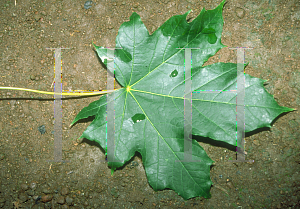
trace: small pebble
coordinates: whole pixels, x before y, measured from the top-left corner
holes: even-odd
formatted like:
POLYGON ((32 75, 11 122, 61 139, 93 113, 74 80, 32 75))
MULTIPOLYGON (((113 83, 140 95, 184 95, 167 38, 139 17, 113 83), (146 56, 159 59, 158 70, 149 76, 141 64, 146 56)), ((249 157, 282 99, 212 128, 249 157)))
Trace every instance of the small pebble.
POLYGON ((0 153, 0 160, 3 160, 5 157, 6 156, 2 153, 0 153))
POLYGON ((84 4, 84 9, 90 9, 92 6, 93 2, 90 0, 88 2, 87 0, 84 4))
POLYGON ((258 140, 253 140, 253 144, 257 146, 260 146, 260 144, 258 140))
POLYGON ((39 126, 38 129, 41 134, 45 134, 46 130, 45 129, 45 125, 41 125, 43 126, 39 126))
POLYGON ((27 189, 26 194, 30 196, 34 196, 35 194, 36 193, 32 190, 28 190, 27 189))
POLYGON ((40 196, 36 195, 35 194, 32 198, 34 199, 32 200, 36 200, 34 201, 38 200, 40 196))
POLYGON ((5 69, 8 70, 10 70, 10 66, 8 65, 6 65, 5 69))
POLYGON ((226 184, 230 189, 235 189, 234 185, 233 185, 232 181, 227 181, 226 184))
POLYGON ((30 75, 30 79, 33 80, 35 80, 35 75, 30 75))
POLYGON ((138 166, 139 165, 136 161, 132 161, 130 165, 130 168, 133 169, 133 168, 138 166))
POLYGON ((52 191, 48 188, 44 188, 42 192, 46 194, 50 194, 51 192, 52 191))
POLYGON ((65 202, 65 200, 63 196, 59 196, 57 199, 57 203, 60 204, 64 204, 65 202))
POLYGON ((35 182, 33 182, 30 184, 30 188, 33 190, 36 189, 37 185, 35 182))
POLYGON ((28 196, 24 193, 20 193, 19 196, 19 200, 22 202, 26 202, 28 200, 28 196))
POLYGON ((142 11, 142 8, 140 7, 139 6, 137 10, 139 11, 142 11))
POLYGON ((66 202, 68 205, 72 205, 73 199, 74 198, 69 197, 68 195, 66 198, 66 202))
POLYGON ((48 202, 52 200, 53 196, 51 195, 43 195, 41 199, 43 203, 44 201, 44 203, 47 202, 48 202))
POLYGON ((41 18, 42 16, 39 14, 35 14, 34 17, 35 21, 38 22, 41 18))
POLYGON ((21 189, 25 191, 29 189, 27 188, 29 188, 27 184, 24 183, 20 185, 21 189))
POLYGON ((67 195, 69 193, 69 189, 67 187, 63 187, 65 188, 62 188, 61 193, 63 195, 67 195))
POLYGON ((237 6, 235 10, 236 16, 240 19, 242 19, 245 15, 245 10, 242 8, 238 7, 237 6))

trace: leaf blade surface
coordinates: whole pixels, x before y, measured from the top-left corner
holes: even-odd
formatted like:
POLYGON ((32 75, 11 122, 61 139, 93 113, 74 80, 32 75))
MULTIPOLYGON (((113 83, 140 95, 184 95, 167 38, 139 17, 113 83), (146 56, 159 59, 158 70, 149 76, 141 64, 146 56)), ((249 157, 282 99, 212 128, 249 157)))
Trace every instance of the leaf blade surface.
MULTIPOLYGON (((186 162, 184 155, 184 106, 185 94, 184 48, 200 48, 192 51, 192 87, 193 91, 192 102, 192 134, 207 137, 235 145, 236 121, 236 93, 208 93, 203 91, 221 90, 226 91, 236 90, 237 70, 236 64, 230 63, 217 63, 203 67, 204 63, 219 50, 225 46, 221 42, 221 36, 223 24, 222 11, 224 0, 216 9, 207 11, 203 9, 198 17, 190 24, 186 20, 188 12, 183 15, 176 15, 165 22, 160 28, 150 35, 138 14, 133 13, 129 22, 122 23, 116 41, 116 51, 114 60, 115 64, 115 78, 123 88, 114 92, 115 120, 115 157, 118 162, 111 162, 107 163, 114 169, 120 167, 134 156, 135 152, 141 152, 143 163, 149 183, 155 191, 167 188, 172 189, 185 199, 197 196, 210 197, 210 188, 212 184, 209 174, 210 167, 213 162, 197 142, 192 139, 192 162, 186 162)), ((279 106, 274 99, 263 87, 263 80, 245 74, 245 110, 246 132, 265 126, 269 126, 273 119, 283 112, 291 111, 292 109, 279 106)), ((83 118, 94 116, 94 120, 81 136, 90 140, 98 142, 102 147, 106 149, 106 105, 110 103, 104 96, 92 103, 77 115, 72 124, 83 118)), ((107 65, 107 48, 95 46, 97 53, 103 63, 107 65)))

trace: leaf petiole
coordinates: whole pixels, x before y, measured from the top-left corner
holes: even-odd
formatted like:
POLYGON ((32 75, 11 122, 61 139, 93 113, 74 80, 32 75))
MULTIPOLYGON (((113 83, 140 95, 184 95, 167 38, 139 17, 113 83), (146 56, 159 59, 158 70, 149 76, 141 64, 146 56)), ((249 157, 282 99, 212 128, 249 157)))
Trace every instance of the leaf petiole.
POLYGON ((44 94, 57 95, 74 96, 74 95, 77 96, 94 95, 99 95, 113 92, 119 89, 111 90, 106 90, 98 92, 84 93, 58 93, 52 92, 42 91, 31 89, 22 88, 12 87, 0 87, 0 89, 14 90, 27 91, 37 93, 44 94))

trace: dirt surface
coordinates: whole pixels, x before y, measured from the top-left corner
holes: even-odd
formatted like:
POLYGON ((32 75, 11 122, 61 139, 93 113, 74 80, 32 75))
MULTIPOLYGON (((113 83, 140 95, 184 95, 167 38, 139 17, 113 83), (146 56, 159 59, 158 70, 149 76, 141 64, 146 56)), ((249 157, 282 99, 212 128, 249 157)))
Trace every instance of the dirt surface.
MULTIPOLYGON (((77 140, 91 121, 77 124, 70 129, 69 125, 80 110, 100 97, 63 99, 63 159, 67 161, 63 163, 53 162, 53 132, 53 101, 52 96, 11 90, 1 90, 0 109, 0 167, 0 208, 234 208, 299 208, 300 186, 300 154, 300 123, 299 110, 281 116, 272 124, 272 128, 263 129, 257 133, 247 135, 246 142, 247 159, 254 159, 255 163, 229 163, 228 160, 235 159, 235 152, 224 147, 219 147, 203 142, 199 142, 216 163, 211 169, 211 178, 214 184, 211 189, 212 199, 192 198, 186 202, 172 190, 167 190, 156 192, 149 186, 140 156, 135 156, 123 169, 115 171, 112 177, 105 159, 104 151, 96 145, 86 140, 81 141, 77 140), (45 133, 41 134, 38 128, 45 125, 45 133)), ((221 1, 176 0, 132 1, 94 0, 89 9, 84 8, 85 1, 71 0, 49 0, 45 1, 31 0, 0 0, 0 7, 0 67, 1 71, 0 86, 8 86, 53 91, 54 65, 54 52, 45 48, 67 47, 62 53, 63 89, 82 90, 106 89, 106 71, 100 63, 91 43, 106 47, 114 47, 118 29, 123 22, 128 21, 133 11, 137 12, 151 33, 173 15, 182 14, 191 9, 188 19, 196 17, 203 8, 214 9, 221 1)), ((225 23, 221 42, 229 47, 255 47, 246 51, 246 60, 249 64, 246 69, 246 73, 269 81, 265 88, 273 95, 280 105, 300 109, 300 72, 299 68, 300 28, 300 4, 298 0, 282 1, 278 0, 258 1, 227 1, 224 7, 223 15, 225 23)), ((224 47, 208 62, 236 62, 236 51, 224 47)))

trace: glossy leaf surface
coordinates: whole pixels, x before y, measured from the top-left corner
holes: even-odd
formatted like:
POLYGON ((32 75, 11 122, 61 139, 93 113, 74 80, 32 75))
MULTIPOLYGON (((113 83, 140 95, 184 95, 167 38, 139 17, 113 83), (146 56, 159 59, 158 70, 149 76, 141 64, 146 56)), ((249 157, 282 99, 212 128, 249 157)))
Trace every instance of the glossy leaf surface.
MULTIPOLYGON (((116 39, 116 48, 114 61, 115 69, 115 77, 119 84, 125 87, 114 92, 115 122, 115 157, 119 162, 111 162, 107 163, 114 169, 120 167, 134 156, 136 152, 140 151, 149 183, 155 191, 170 188, 186 199, 198 196, 209 198, 212 181, 210 179, 210 167, 213 162, 197 142, 192 140, 193 163, 184 161, 184 93, 185 89, 184 60, 184 48, 201 48, 197 50, 192 50, 192 117, 192 134, 207 137, 234 145, 236 141, 236 93, 203 93, 203 90, 236 90, 237 72, 237 65, 232 63, 217 63, 203 67, 204 63, 219 50, 225 46, 221 42, 221 36, 223 24, 222 11, 224 1, 214 10, 202 10, 198 17, 189 23, 185 20, 188 14, 173 16, 151 35, 149 33, 138 14, 133 13, 129 21, 122 24, 116 39)), ((246 133, 261 127, 269 127, 271 122, 281 113, 290 111, 293 109, 279 106, 271 95, 263 87, 264 80, 245 74, 245 109, 246 133)), ((72 124, 83 118, 94 116, 94 120, 81 136, 90 140, 98 142, 104 150, 106 146, 106 97, 104 96, 92 103, 78 114, 72 124)), ((103 63, 107 65, 107 48, 95 46, 98 54, 103 63)))

